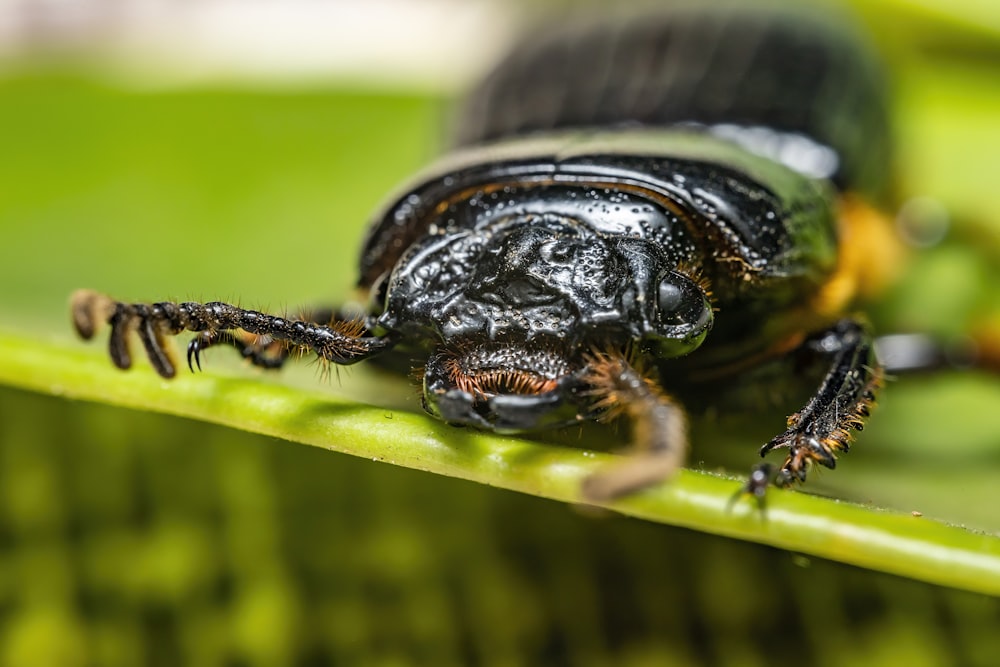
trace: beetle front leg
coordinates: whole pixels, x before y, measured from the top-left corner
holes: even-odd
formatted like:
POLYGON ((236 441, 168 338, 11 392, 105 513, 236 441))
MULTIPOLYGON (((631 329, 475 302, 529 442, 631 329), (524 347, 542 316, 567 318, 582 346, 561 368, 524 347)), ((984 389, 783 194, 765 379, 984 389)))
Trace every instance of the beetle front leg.
POLYGON ((91 339, 102 324, 110 325, 109 353, 116 366, 126 370, 133 364, 128 339, 133 331, 137 333, 154 368, 162 377, 171 378, 176 375, 176 365, 170 354, 166 338, 187 331, 200 333, 189 349, 189 361, 198 362, 200 351, 217 344, 232 345, 258 365, 268 365, 266 352, 274 341, 281 341, 286 349, 275 353, 280 361, 290 347, 314 353, 323 360, 338 364, 352 364, 389 349, 396 342, 392 338, 370 336, 361 323, 352 320, 334 321, 327 325, 305 320, 284 318, 244 309, 221 302, 202 303, 190 302, 179 303, 127 304, 90 290, 80 290, 71 297, 71 307, 75 328, 82 338, 91 339))
POLYGON ((591 501, 605 501, 620 497, 668 479, 680 469, 686 457, 688 445, 687 432, 687 418, 683 408, 661 389, 658 383, 633 366, 625 355, 614 352, 594 354, 589 361, 587 380, 591 386, 590 396, 596 400, 593 408, 603 413, 601 418, 627 417, 631 424, 635 452, 629 454, 622 462, 593 474, 584 480, 582 491, 585 498, 591 501))
MULTIPOLYGON (((258 335, 242 330, 217 330, 212 329, 199 332, 187 345, 187 363, 190 370, 201 369, 201 354, 207 349, 221 345, 232 347, 245 359, 255 366, 270 370, 281 368, 290 356, 292 349, 286 342, 267 335, 258 335)), ((366 332, 358 319, 343 315, 334 309, 324 308, 301 313, 298 319, 305 322, 320 324, 326 324, 343 332, 350 332, 359 336, 366 332)))
POLYGON ((861 430, 882 378, 882 373, 874 354, 872 336, 858 321, 844 318, 829 329, 807 340, 803 345, 803 352, 829 359, 829 368, 817 391, 803 409, 789 418, 787 430, 767 443, 761 450, 761 457, 777 448, 785 448, 789 450, 786 460, 776 474, 774 484, 784 487, 805 481, 808 469, 814 462, 832 469, 836 464, 836 452, 848 450, 852 430, 861 430))

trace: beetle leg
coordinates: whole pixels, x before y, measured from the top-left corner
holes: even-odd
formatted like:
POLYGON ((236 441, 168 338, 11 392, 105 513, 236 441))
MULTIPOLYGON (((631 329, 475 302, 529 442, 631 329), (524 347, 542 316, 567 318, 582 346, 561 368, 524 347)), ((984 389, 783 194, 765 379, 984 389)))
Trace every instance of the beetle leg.
POLYGON ((830 359, 830 366, 817 391, 803 409, 789 418, 787 430, 767 443, 761 450, 761 457, 776 448, 787 448, 789 452, 775 479, 775 485, 785 486, 804 481, 810 464, 817 463, 831 469, 836 466, 836 452, 848 450, 852 430, 861 430, 883 375, 874 355, 872 336, 856 321, 844 318, 828 330, 810 338, 803 344, 806 350, 830 359))
POLYGON ((395 342, 394 338, 369 336, 362 322, 354 320, 343 320, 324 325, 305 320, 278 317, 219 302, 201 303, 190 302, 178 303, 130 304, 116 301, 105 295, 87 290, 80 290, 72 295, 71 306, 75 327, 82 338, 91 339, 100 325, 107 323, 111 328, 109 352, 115 365, 122 369, 131 368, 132 359, 127 338, 136 331, 156 372, 167 379, 176 375, 176 367, 165 338, 188 330, 200 334, 189 350, 189 359, 197 363, 201 351, 213 345, 226 344, 235 347, 250 345, 248 357, 261 359, 273 341, 280 341, 285 346, 312 352, 325 361, 338 364, 352 364, 389 349, 395 342), (250 336, 259 337, 256 343, 251 342, 250 336))
POLYGON ((683 408, 664 392, 654 380, 645 376, 629 363, 625 355, 600 353, 590 357, 587 380, 593 388, 590 393, 597 398, 594 407, 603 411, 606 418, 625 416, 631 421, 636 452, 620 464, 594 474, 583 481, 583 496, 592 501, 604 501, 627 494, 669 478, 683 465, 687 449, 687 420, 683 408))
MULTIPOLYGON (((187 364, 192 373, 196 368, 201 371, 201 353, 207 349, 219 345, 227 345, 236 349, 239 354, 255 366, 271 370, 281 368, 287 360, 291 352, 289 345, 268 335, 259 335, 240 330, 207 330, 198 333, 187 345, 187 364)), ((333 309, 326 308, 318 310, 309 311, 300 315, 299 320, 320 324, 326 323, 331 324, 338 321, 354 322, 352 318, 340 315, 333 309)))

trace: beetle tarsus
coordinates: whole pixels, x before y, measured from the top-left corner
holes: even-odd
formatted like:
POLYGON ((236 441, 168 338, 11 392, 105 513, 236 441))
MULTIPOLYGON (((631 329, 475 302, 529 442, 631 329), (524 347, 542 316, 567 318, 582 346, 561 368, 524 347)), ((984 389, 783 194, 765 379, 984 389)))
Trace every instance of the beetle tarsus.
POLYGON ((200 352, 216 345, 227 345, 236 349, 254 364, 267 368, 280 367, 293 347, 313 352, 322 360, 337 364, 352 364, 387 350, 394 344, 394 338, 370 336, 362 324, 351 321, 336 321, 326 325, 303 319, 288 319, 242 308, 225 303, 167 302, 148 304, 119 302, 97 292, 82 289, 73 295, 71 306, 75 326, 80 336, 89 340, 102 323, 110 324, 109 353, 116 366, 122 369, 131 368, 132 359, 128 341, 131 333, 137 332, 152 366, 161 376, 170 379, 177 373, 166 338, 187 331, 199 333, 186 350, 189 368, 201 367, 200 352))
POLYGON ((789 418, 789 428, 761 448, 761 457, 778 448, 786 448, 790 451, 775 478, 775 485, 785 487, 805 481, 808 469, 815 463, 831 469, 836 468, 836 453, 849 451, 851 431, 863 429, 862 418, 869 414, 882 374, 874 355, 871 335, 855 320, 843 319, 828 330, 810 338, 804 344, 805 351, 830 358, 830 366, 817 391, 802 410, 789 418))

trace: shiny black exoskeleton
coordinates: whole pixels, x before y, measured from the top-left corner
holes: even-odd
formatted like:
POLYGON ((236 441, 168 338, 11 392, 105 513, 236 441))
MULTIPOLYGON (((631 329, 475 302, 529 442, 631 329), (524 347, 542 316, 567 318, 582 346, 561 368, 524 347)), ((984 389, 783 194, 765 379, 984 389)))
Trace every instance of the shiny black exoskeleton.
POLYGON ((721 12, 701 9, 561 26, 529 38, 470 96, 458 123, 458 148, 418 177, 376 217, 361 253, 359 285, 371 295, 370 309, 359 321, 332 312, 295 321, 219 303, 126 304, 87 290, 74 295, 73 312, 78 332, 89 339, 101 323, 111 324, 111 358, 121 368, 131 367, 128 336, 136 330, 156 370, 166 378, 176 373, 164 339, 183 331, 199 332, 188 347, 188 363, 200 365, 201 352, 215 345, 232 346, 258 366, 278 367, 293 349, 309 351, 332 363, 348 364, 385 353, 424 357, 423 394, 425 409, 448 422, 501 431, 522 431, 619 416, 630 421, 638 452, 623 465, 588 479, 583 491, 591 500, 613 497, 667 477, 683 463, 687 443, 684 404, 724 405, 753 385, 759 395, 784 394, 811 382, 811 397, 763 451, 789 450, 776 478, 781 486, 803 480, 812 462, 831 467, 868 410, 880 377, 869 331, 848 312, 856 294, 874 278, 859 231, 876 218, 866 204, 886 196, 889 155, 882 82, 864 50, 847 31, 798 12, 721 12))

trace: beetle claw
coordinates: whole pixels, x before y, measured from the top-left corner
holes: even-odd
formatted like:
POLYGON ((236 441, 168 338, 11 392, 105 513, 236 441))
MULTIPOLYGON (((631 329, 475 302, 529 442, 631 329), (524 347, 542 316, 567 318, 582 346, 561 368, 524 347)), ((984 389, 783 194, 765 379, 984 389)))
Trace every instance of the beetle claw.
POLYGON ((745 496, 752 496, 756 502, 759 510, 763 512, 766 508, 767 491, 772 482, 776 483, 775 474, 775 466, 769 462, 763 462, 753 466, 747 480, 731 498, 729 502, 730 508, 739 500, 745 496))
POLYGON ((192 373, 195 372, 195 366, 197 366, 197 370, 201 371, 202 369, 200 361, 200 353, 202 349, 202 345, 204 334, 201 334, 190 341, 187 347, 187 363, 189 368, 192 373))
POLYGON ((790 449, 787 457, 774 479, 775 486, 788 487, 797 482, 801 483, 805 482, 809 467, 814 463, 818 464, 830 469, 836 469, 836 457, 834 453, 834 445, 818 438, 799 434, 791 438, 787 432, 778 438, 788 441, 774 446, 786 446, 790 449))

